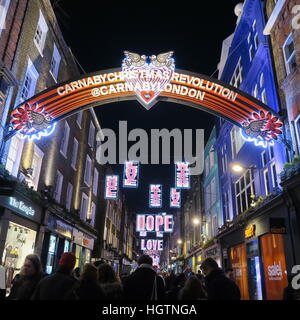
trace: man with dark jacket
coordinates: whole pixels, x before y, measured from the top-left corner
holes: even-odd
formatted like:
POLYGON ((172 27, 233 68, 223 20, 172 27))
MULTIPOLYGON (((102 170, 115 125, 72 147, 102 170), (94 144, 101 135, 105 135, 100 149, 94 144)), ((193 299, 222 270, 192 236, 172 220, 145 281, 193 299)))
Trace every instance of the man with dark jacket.
POLYGON ((71 273, 74 267, 76 262, 76 258, 73 252, 64 252, 59 262, 59 266, 54 274, 46 277, 40 281, 38 285, 32 298, 32 300, 62 300, 68 291, 72 288, 76 281, 71 275, 71 273))
POLYGON ((160 276, 157 276, 156 272, 152 266, 153 261, 151 257, 147 255, 142 255, 138 260, 139 267, 124 281, 124 285, 123 290, 125 298, 131 300, 160 300, 164 299, 165 292, 165 288, 163 280, 160 276))
POLYGON ((201 269, 205 276, 205 286, 208 300, 240 300, 241 298, 240 290, 234 281, 226 277, 222 269, 218 267, 217 262, 211 258, 207 258, 201 265, 201 269))

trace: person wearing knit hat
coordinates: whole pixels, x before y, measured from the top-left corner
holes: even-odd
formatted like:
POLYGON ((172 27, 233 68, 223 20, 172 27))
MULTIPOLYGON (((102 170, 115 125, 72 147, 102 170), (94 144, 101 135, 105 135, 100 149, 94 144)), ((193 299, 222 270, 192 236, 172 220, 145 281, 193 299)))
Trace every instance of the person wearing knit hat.
POLYGON ((76 262, 76 256, 71 252, 64 252, 61 257, 59 261, 58 266, 55 273, 41 280, 37 287, 35 292, 31 300, 63 300, 65 296, 74 285, 77 281, 70 275, 75 266, 76 262))

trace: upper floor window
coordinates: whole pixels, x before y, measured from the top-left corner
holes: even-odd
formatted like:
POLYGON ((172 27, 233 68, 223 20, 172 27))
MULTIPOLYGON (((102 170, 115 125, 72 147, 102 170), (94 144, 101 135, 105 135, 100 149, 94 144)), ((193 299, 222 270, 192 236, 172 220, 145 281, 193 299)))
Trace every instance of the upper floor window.
POLYGON ((40 10, 39 18, 36 30, 34 37, 34 42, 41 55, 43 55, 43 51, 45 44, 47 34, 48 30, 48 27, 44 17, 41 11, 40 10))
POLYGON ((54 195, 54 199, 58 202, 60 202, 61 196, 62 187, 63 181, 63 176, 61 172, 59 171, 57 171, 55 183, 54 195))
POLYGON ((35 94, 36 85, 39 75, 31 60, 29 59, 28 58, 28 63, 24 79, 22 87, 20 93, 20 98, 21 102, 28 99, 35 94))
POLYGON ((260 76, 260 80, 259 81, 261 89, 262 88, 264 84, 264 76, 263 71, 260 76))
POLYGON ((91 182, 91 175, 92 165, 92 161, 91 159, 87 154, 86 161, 84 176, 84 181, 86 184, 86 185, 90 186, 91 182))
POLYGON ((264 89, 261 94, 261 101, 265 104, 267 104, 267 98, 266 89, 264 89))
POLYGON ((256 193, 255 192, 254 179, 251 171, 250 169, 245 172, 245 173, 235 184, 236 201, 237 207, 237 213, 239 214, 243 212, 248 209, 251 203, 251 195, 256 193))
POLYGON ((0 0, 0 36, 3 30, 6 28, 5 22, 10 3, 10 0, 0 0))
POLYGON ((65 121, 64 130, 61 142, 61 143, 60 151, 66 159, 67 156, 67 152, 69 139, 70 127, 67 122, 68 121, 65 121))
POLYGON ((60 62, 61 60, 61 56, 55 44, 54 45, 52 57, 50 68, 50 72, 56 82, 57 82, 58 75, 60 62))
POLYGON ((253 95, 256 99, 258 96, 258 87, 256 83, 253 91, 253 95))
POLYGON ((88 142, 89 146, 92 147, 94 146, 95 134, 95 127, 92 121, 91 120, 89 129, 88 142))
POLYGON ((78 151, 78 141, 75 137, 73 141, 72 157, 71 161, 71 165, 74 170, 76 170, 77 159, 78 151))
POLYGON ((11 138, 8 154, 6 161, 5 169, 9 171, 10 174, 16 177, 18 176, 19 167, 23 148, 24 142, 24 141, 19 134, 17 134, 11 138))
POLYGON ((242 69, 241 56, 238 61, 237 65, 234 71, 232 78, 230 82, 231 85, 237 88, 240 86, 243 80, 242 71, 242 69))
POLYGON ((265 150, 263 152, 262 150, 261 157, 262 163, 262 167, 266 167, 265 166, 267 163, 267 154, 265 150))
POLYGON ((98 187, 99 177, 99 173, 97 169, 95 167, 94 169, 94 173, 93 188, 93 193, 96 197, 97 195, 98 187))
POLYGON ((34 153, 33 155, 31 169, 32 167, 32 173, 31 186, 33 186, 34 190, 36 190, 38 189, 38 185, 40 174, 42 163, 43 158, 44 154, 35 144, 34 147, 34 153))
POLYGON ((70 183, 68 183, 67 191, 66 200, 66 208, 69 212, 71 208, 72 199, 73 191, 73 185, 70 183))
POLYGON ((76 121, 79 127, 81 128, 82 122, 83 111, 81 111, 77 113, 77 117, 76 121))
POLYGON ((250 45, 249 50, 249 55, 250 63, 253 59, 254 55, 253 49, 253 45, 250 45))
POLYGON ((297 65, 296 64, 296 57, 295 53, 294 42, 292 34, 292 32, 287 38, 284 44, 283 45, 283 52, 286 70, 287 75, 288 75, 294 71, 297 65))
POLYGON ((232 159, 234 159, 239 152, 243 145, 244 145, 245 141, 242 137, 237 126, 233 126, 232 130, 231 131, 231 139, 232 155, 232 159))
POLYGON ((88 208, 88 196, 84 193, 82 193, 81 205, 80 212, 80 218, 84 221, 86 221, 87 214, 88 208))

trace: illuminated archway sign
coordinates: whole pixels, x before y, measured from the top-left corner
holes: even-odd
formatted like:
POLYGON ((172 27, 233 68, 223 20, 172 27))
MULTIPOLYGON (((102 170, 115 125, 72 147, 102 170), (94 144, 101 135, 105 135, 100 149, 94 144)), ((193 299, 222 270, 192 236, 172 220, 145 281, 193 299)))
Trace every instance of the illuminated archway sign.
POLYGON ((160 101, 173 102, 190 106, 223 118, 240 127, 243 137, 249 141, 254 141, 256 145, 266 145, 275 141, 282 132, 279 128, 283 125, 278 115, 271 109, 260 101, 234 87, 212 78, 187 71, 175 69, 174 60, 172 56, 173 52, 169 52, 155 56, 147 57, 125 51, 125 58, 122 65, 122 69, 112 69, 82 76, 81 78, 59 84, 38 94, 18 106, 11 114, 11 124, 12 130, 8 136, 18 132, 31 139, 51 134, 57 121, 76 113, 81 110, 113 102, 131 100, 137 100, 148 109, 160 101))

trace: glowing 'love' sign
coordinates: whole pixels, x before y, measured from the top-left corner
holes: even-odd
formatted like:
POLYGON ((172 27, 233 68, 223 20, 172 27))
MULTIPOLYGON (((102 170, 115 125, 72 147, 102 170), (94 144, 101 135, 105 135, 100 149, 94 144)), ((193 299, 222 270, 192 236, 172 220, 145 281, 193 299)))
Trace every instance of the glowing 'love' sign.
POLYGON ((176 179, 175 177, 176 185, 175 183, 176 188, 183 189, 189 189, 190 187, 190 176, 189 163, 185 162, 177 162, 175 165, 175 173, 176 179))
POLYGON ((159 239, 141 239, 141 250, 153 250, 162 251, 163 249, 163 240, 159 239))
POLYGON ((105 199, 116 199, 118 198, 119 180, 119 176, 117 175, 107 175, 105 181, 105 199))
POLYGON ((126 161, 124 165, 123 182, 123 187, 126 188, 136 188, 138 187, 139 169, 139 162, 137 161, 126 161))
POLYGON ((170 207, 173 208, 180 208, 181 206, 181 191, 180 189, 172 188, 170 190, 170 207))
POLYGON ((162 185, 160 184, 150 184, 149 195, 149 207, 152 208, 161 208, 162 206, 162 185))

